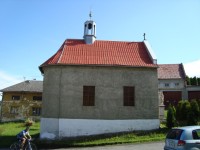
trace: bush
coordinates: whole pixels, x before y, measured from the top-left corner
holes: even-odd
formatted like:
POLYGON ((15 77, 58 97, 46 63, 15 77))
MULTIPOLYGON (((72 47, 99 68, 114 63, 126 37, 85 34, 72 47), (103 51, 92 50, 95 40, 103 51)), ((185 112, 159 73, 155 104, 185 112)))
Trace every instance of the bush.
POLYGON ((188 100, 181 100, 181 102, 180 100, 176 109, 176 119, 179 126, 192 125, 197 125, 199 120, 200 120, 200 108, 199 106, 200 102, 199 104, 196 100, 192 100, 190 103, 188 100))
POLYGON ((181 112, 181 116, 182 120, 180 121, 179 122, 181 126, 187 125, 188 115, 190 111, 190 106, 191 108, 190 103, 188 100, 184 100, 182 105, 181 112))
MULTIPOLYGON (((191 108, 190 103, 188 100, 181 100, 181 102, 180 100, 176 109, 176 117, 177 123, 180 127, 181 126, 187 125, 188 116, 191 108)), ((191 113, 190 115, 192 115, 191 113)))
MULTIPOLYGON (((198 99, 196 100, 199 107, 199 112, 200 110, 200 99, 198 99)), ((200 117, 200 114, 199 115, 200 117)), ((200 118, 199 117, 199 119, 200 119, 200 118)))
POLYGON ((176 120, 179 121, 183 120, 182 115, 182 111, 181 113, 182 109, 182 108, 184 101, 183 100, 179 101, 179 102, 176 109, 176 120))
POLYGON ((167 120, 166 124, 168 128, 171 128, 175 126, 176 119, 175 118, 175 113, 174 108, 170 105, 169 105, 167 113, 167 120))
POLYGON ((190 106, 190 110, 187 116, 187 125, 198 125, 199 117, 199 112, 200 112, 198 104, 196 100, 192 100, 190 103, 191 107, 190 106))
POLYGON ((194 113, 195 117, 199 119, 199 115, 200 111, 198 103, 196 100, 192 100, 191 103, 191 109, 194 113))
POLYGON ((190 111, 187 116, 187 124, 185 125, 195 125, 199 122, 198 121, 194 116, 194 112, 190 111))

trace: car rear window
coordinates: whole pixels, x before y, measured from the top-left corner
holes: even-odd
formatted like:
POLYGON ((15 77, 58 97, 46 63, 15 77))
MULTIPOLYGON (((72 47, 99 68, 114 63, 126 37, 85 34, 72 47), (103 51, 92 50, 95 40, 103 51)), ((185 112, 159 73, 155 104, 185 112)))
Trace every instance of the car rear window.
POLYGON ((200 139, 200 129, 196 129, 198 130, 193 130, 192 133, 193 139, 200 139))
POLYGON ((178 129, 173 129, 169 131, 166 138, 169 139, 174 139, 179 140, 181 135, 183 131, 184 130, 178 129))

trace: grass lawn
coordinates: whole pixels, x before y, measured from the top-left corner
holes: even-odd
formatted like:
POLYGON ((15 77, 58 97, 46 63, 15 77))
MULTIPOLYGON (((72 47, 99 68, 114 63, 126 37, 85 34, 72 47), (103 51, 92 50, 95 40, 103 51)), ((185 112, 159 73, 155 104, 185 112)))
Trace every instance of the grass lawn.
MULTIPOLYGON (((112 144, 133 143, 137 143, 155 141, 160 141, 164 140, 168 129, 167 129, 163 127, 161 129, 150 131, 141 131, 124 133, 112 134, 103 135, 74 138, 67 138, 67 139, 51 141, 39 140, 39 136, 40 124, 38 121, 31 126, 30 131, 31 136, 36 139, 34 142, 37 146, 39 148, 49 148, 70 147, 81 147, 88 146, 105 145, 112 144)), ((0 148, 8 148, 9 146, 12 142, 16 141, 16 134, 18 133, 25 128, 24 123, 20 122, 12 122, 8 123, 0 123, 0 148)))
MULTIPOLYGON (((8 123, 0 123, 0 148, 5 147, 3 148, 8 147, 9 147, 10 144, 16 141, 16 135, 21 131, 25 129, 24 122, 10 122, 8 123)), ((38 122, 36 123, 34 123, 30 130, 30 134, 33 138, 37 138, 39 137, 39 133, 40 123, 38 122)))

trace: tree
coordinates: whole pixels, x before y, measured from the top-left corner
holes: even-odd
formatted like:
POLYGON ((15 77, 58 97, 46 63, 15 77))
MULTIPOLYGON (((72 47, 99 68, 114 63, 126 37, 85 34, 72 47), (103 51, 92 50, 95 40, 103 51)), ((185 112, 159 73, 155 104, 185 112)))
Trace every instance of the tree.
POLYGON ((182 100, 180 101, 179 101, 177 106, 176 109, 176 120, 179 121, 183 120, 182 114, 181 110, 182 112, 182 108, 184 101, 182 100))
POLYGON ((186 76, 186 81, 187 85, 191 85, 190 79, 189 76, 186 76))
POLYGON ((191 85, 198 85, 197 81, 197 77, 195 76, 192 78, 190 78, 191 85))
POLYGON ((195 77, 197 76, 191 77, 186 76, 186 79, 187 85, 200 85, 200 77, 195 77))
POLYGON ((180 100, 176 109, 176 118, 177 122, 180 126, 187 125, 188 115, 190 111, 191 108, 190 103, 188 100, 181 100, 181 102, 180 100))
POLYGON ((191 105, 190 107, 190 102, 187 100, 186 99, 183 103, 181 110, 182 114, 181 112, 181 117, 183 120, 187 120, 187 114, 189 113, 190 109, 191 105))
POLYGON ((198 80, 197 81, 198 85, 200 85, 200 77, 196 79, 198 80))
POLYGON ((192 100, 190 103, 190 107, 191 106, 187 116, 187 125, 197 125, 199 120, 199 112, 200 112, 198 104, 196 100, 192 100))
POLYGON ((199 107, 199 111, 200 109, 200 99, 197 99, 197 103, 199 107))
POLYGON ((170 129, 175 126, 175 121, 176 121, 175 117, 175 113, 173 107, 170 105, 169 105, 167 113, 167 124, 166 124, 169 129, 170 127, 170 129))

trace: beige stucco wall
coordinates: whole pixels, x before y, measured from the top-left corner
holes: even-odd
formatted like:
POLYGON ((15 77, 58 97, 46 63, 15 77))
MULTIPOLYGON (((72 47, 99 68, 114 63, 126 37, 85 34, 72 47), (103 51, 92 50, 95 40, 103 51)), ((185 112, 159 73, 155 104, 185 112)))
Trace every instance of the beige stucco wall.
POLYGON ((112 120, 117 119, 158 119, 158 91, 157 68, 137 68, 115 67, 102 67, 70 66, 49 66, 44 68, 43 101, 43 106, 44 104, 42 115, 43 118, 57 118, 80 119, 108 119, 112 120), (83 85, 95 86, 95 106, 83 106, 83 85), (135 86, 135 106, 123 106, 123 86, 135 86))
POLYGON ((159 89, 164 90, 181 90, 185 88, 185 81, 182 79, 158 79, 159 81, 159 86, 158 84, 159 88, 159 89), (169 84, 169 87, 165 87, 166 82, 167 83, 169 84), (175 85, 177 83, 180 85, 175 85))
POLYGON ((38 101, 32 100, 33 98, 33 96, 42 96, 42 93, 28 92, 29 93, 17 92, 5 92, 3 93, 2 104, 1 117, 1 121, 6 121, 23 120, 29 118, 36 120, 40 119, 40 116, 32 116, 32 109, 33 107, 37 108, 41 108, 42 102, 43 101, 38 101), (15 107, 19 110, 15 114, 11 113, 11 107, 15 107), (20 100, 12 100, 12 97, 13 95, 18 96, 20 96, 20 100))
POLYGON ((159 79, 159 85, 158 83, 159 92, 168 91, 181 91, 182 93, 182 99, 188 99, 187 94, 185 82, 185 80, 181 79, 159 79), (170 85, 167 87, 165 87, 166 82, 167 83, 170 85), (176 85, 177 82, 179 85, 176 85))

